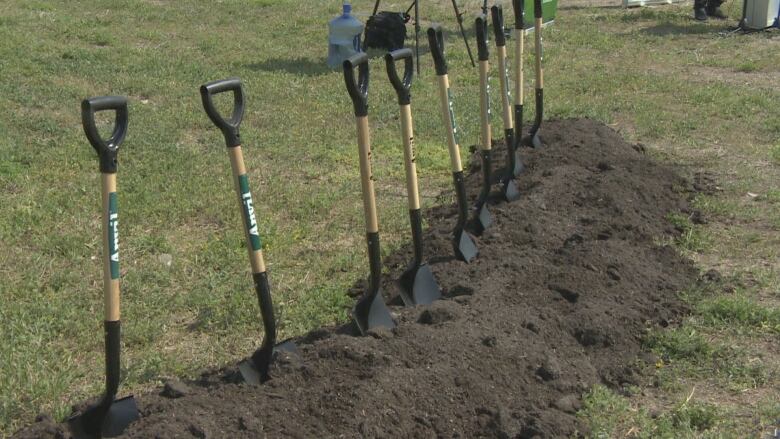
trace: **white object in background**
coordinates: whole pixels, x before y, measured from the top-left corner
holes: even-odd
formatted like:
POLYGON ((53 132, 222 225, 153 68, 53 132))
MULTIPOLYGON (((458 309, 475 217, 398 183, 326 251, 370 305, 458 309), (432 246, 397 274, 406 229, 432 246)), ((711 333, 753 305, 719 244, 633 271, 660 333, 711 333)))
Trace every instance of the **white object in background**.
POLYGON ((343 4, 343 14, 335 18, 329 22, 329 44, 327 65, 334 69, 340 68, 345 60, 356 53, 361 51, 360 38, 363 31, 363 23, 358 20, 351 15, 351 4, 345 1, 343 4))
POLYGON ((743 21, 742 19, 741 27, 748 29, 758 30, 774 26, 780 26, 780 0, 745 0, 743 21))
POLYGON ((688 0, 623 0, 623 8, 631 7, 635 7, 652 5, 669 4, 682 3, 688 0))

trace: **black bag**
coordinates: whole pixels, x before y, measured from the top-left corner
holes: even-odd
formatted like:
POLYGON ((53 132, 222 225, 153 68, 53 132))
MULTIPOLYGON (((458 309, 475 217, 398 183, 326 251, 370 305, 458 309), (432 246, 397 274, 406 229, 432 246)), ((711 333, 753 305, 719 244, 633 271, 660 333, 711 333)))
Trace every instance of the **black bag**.
POLYGON ((382 11, 368 19, 366 26, 365 44, 367 48, 371 48, 384 49, 390 51, 403 48, 406 35, 406 23, 411 18, 407 13, 382 11))

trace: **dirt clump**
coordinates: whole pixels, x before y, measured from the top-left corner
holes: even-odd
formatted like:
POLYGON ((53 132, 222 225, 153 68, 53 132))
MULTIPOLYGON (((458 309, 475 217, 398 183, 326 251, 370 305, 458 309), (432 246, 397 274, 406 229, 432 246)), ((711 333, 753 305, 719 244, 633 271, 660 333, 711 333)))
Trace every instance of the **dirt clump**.
MULTIPOLYGON (((533 438, 569 436, 584 431, 575 414, 581 406, 581 395, 598 382, 619 389, 639 382, 642 376, 641 339, 648 329, 676 322, 686 310, 676 294, 696 279, 697 272, 670 247, 660 246, 658 238, 676 233, 666 215, 689 210, 684 194, 693 186, 673 170, 656 163, 609 128, 592 120, 545 121, 541 133, 545 147, 522 150, 524 173, 518 180, 523 197, 514 203, 495 201, 489 206, 496 223, 475 240, 481 254, 471 265, 453 259, 450 235, 457 214, 454 205, 440 206, 427 211, 426 254, 446 298, 428 307, 393 308, 399 326, 357 338, 348 327, 321 329, 299 341, 301 361, 281 358, 272 367, 273 380, 257 388, 234 382, 235 368, 216 371, 190 382, 136 397, 143 417, 126 431, 126 437, 143 438, 364 437, 533 438)), ((385 259, 388 272, 383 290, 393 299, 398 292, 394 282, 412 255, 405 249, 385 259)), ((44 417, 15 437, 68 437, 63 427, 44 417)), ((468 176, 469 194, 477 195, 481 179, 478 172, 468 176)), ((503 147, 496 146, 497 168, 504 162, 503 147)))

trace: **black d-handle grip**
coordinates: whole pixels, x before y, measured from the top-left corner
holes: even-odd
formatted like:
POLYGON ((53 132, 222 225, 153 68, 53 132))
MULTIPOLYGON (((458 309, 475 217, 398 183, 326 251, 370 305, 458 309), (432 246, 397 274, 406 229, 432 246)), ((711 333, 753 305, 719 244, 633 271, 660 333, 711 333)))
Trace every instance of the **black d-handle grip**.
POLYGON ((398 96, 399 105, 406 105, 410 104, 410 90, 412 83, 414 69, 413 62, 413 58, 414 52, 409 48, 403 48, 386 53, 385 58, 388 76, 398 96), (400 60, 404 60, 404 71, 403 78, 399 78, 396 66, 396 62, 400 60))
POLYGON ((495 38, 497 47, 501 47, 506 45, 506 41, 504 32, 504 28, 503 9, 501 5, 495 5, 491 7, 491 14, 494 31, 495 38))
POLYGON ((534 14, 535 18, 542 18, 542 11, 543 13, 542 6, 542 0, 534 0, 534 14))
POLYGON ((227 147, 235 147, 241 145, 239 130, 239 126, 242 120, 244 111, 244 98, 242 85, 239 78, 228 78, 230 79, 219 80, 207 83, 200 87, 200 92, 204 109, 211 120, 223 133, 225 137, 227 147), (213 104, 212 96, 226 91, 232 91, 234 100, 233 111, 229 119, 223 118, 213 104))
POLYGON ((487 20, 485 15, 483 13, 476 18, 475 22, 476 34, 477 38, 478 56, 478 61, 487 61, 489 58, 489 54, 487 36, 487 20))
POLYGON ((367 99, 368 95, 369 75, 368 55, 363 51, 352 56, 343 62, 344 76, 346 87, 353 102, 355 116, 360 117, 367 116, 368 110, 368 106, 367 99), (354 71, 355 66, 358 68, 358 76, 356 81, 354 71))
POLYGON ((427 31, 430 50, 434 61, 436 74, 440 76, 448 74, 448 69, 445 57, 444 40, 441 26, 437 24, 432 24, 427 31))
POLYGON ((126 136, 128 124, 128 117, 127 98, 119 96, 103 96, 84 99, 81 104, 82 123, 85 134, 91 144, 98 154, 100 159, 100 169, 102 173, 117 173, 117 154, 118 148, 126 136), (98 132, 95 120, 95 112, 114 109, 115 113, 115 123, 111 136, 107 139, 103 139, 98 132))
POLYGON ((512 1, 515 19, 515 29, 520 29, 520 30, 524 29, 525 24, 524 21, 525 14, 524 7, 524 0, 514 0, 512 1))

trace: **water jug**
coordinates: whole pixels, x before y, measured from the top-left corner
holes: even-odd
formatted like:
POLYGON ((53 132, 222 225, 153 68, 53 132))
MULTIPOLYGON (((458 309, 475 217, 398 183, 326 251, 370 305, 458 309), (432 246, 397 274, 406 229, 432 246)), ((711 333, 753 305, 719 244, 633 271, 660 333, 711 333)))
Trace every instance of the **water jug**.
POLYGON ((329 67, 336 69, 341 67, 344 60, 361 50, 360 37, 363 31, 363 24, 351 15, 351 6, 347 1, 343 5, 343 14, 335 18, 329 22, 329 46, 327 63, 329 67))

